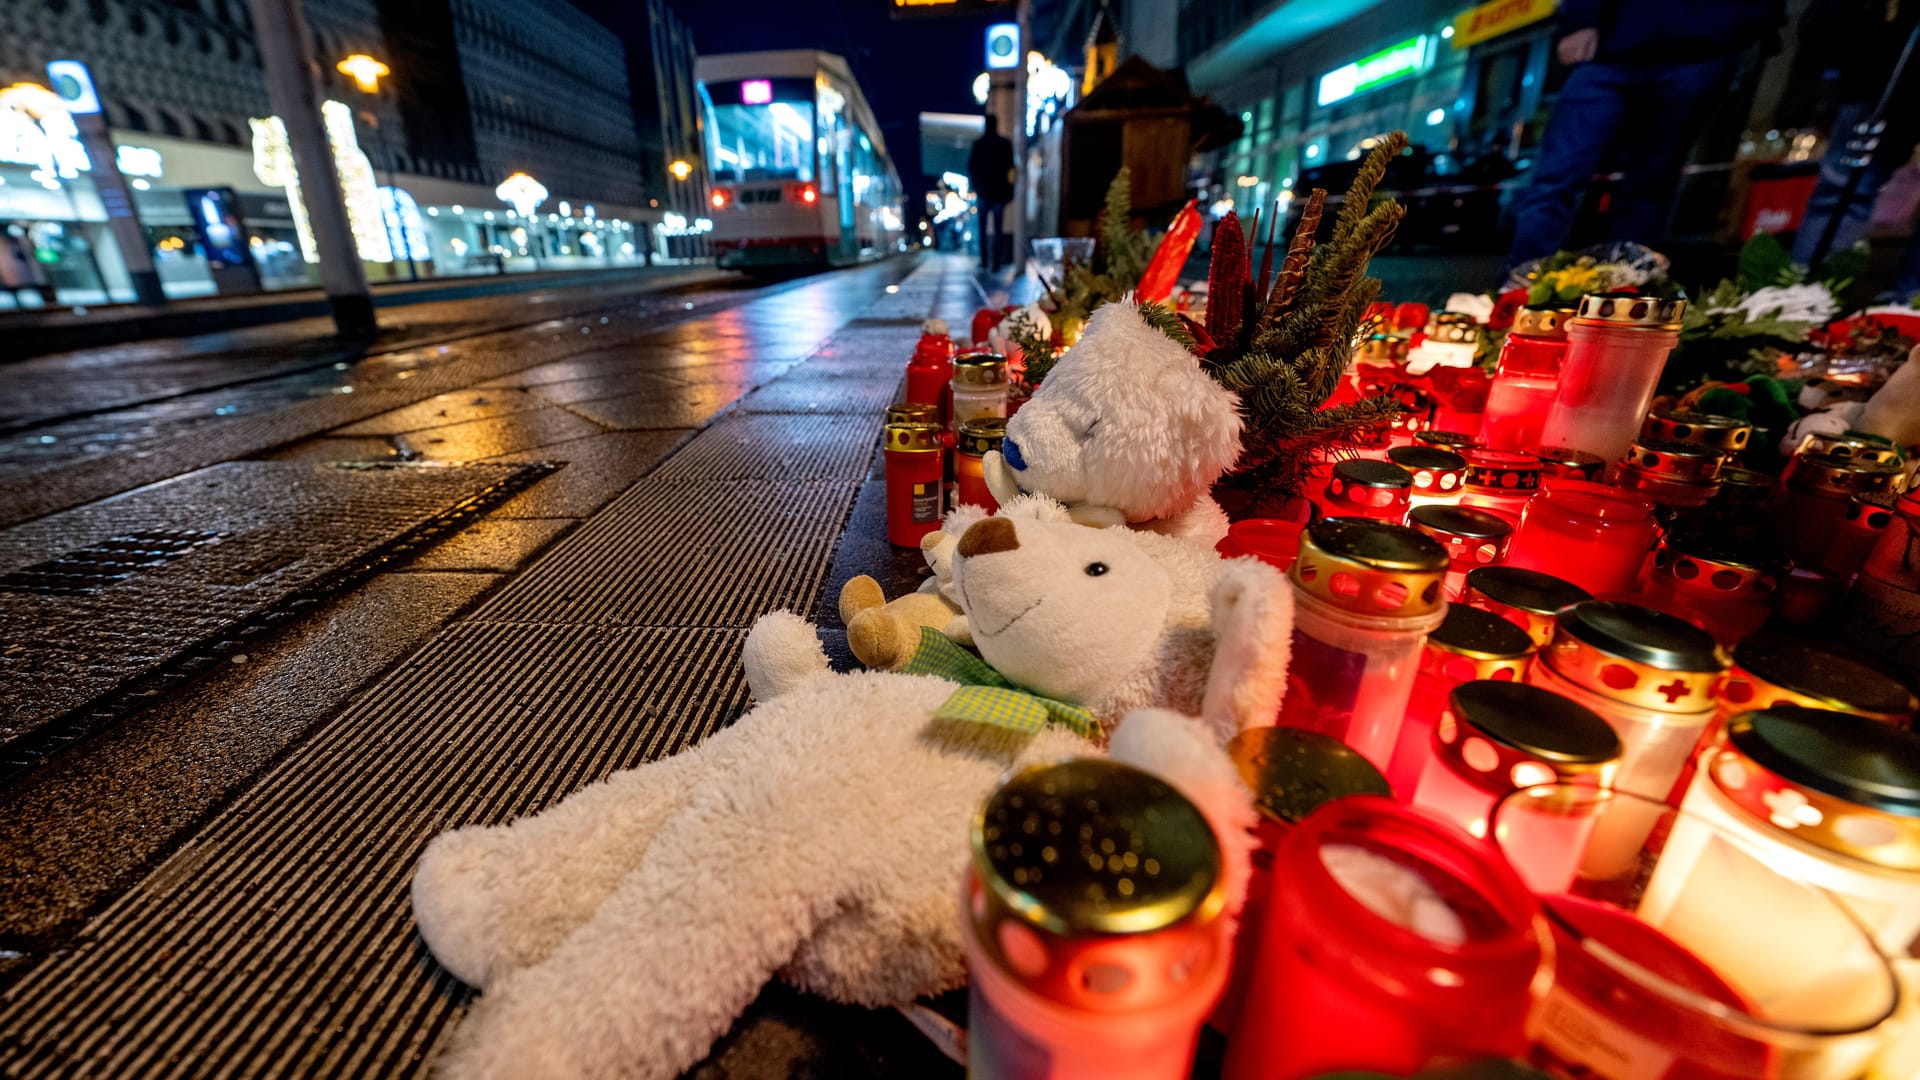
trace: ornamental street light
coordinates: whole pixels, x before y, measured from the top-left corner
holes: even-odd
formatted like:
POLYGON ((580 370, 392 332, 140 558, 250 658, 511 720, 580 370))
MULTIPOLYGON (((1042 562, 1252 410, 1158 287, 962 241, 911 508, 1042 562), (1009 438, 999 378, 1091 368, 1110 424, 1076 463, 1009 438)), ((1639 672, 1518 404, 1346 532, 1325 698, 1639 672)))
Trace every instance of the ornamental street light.
MULTIPOLYGON (((410 281, 419 279, 418 269, 404 223, 400 219, 400 207, 394 161, 377 113, 370 107, 357 114, 375 134, 386 176, 387 194, 380 202, 383 221, 396 261, 404 255, 410 281)), ((392 74, 389 66, 368 54, 356 53, 346 57, 336 64, 336 70, 350 77, 361 92, 371 96, 379 94, 379 78, 392 74)))
POLYGON ((348 56, 336 64, 336 70, 352 78, 361 92, 369 94, 378 93, 378 79, 390 74, 391 70, 387 65, 375 58, 366 54, 357 53, 348 56))
MULTIPOLYGON (((496 197, 513 208, 522 217, 538 222, 536 211, 549 195, 548 189, 526 172, 514 172, 495 188, 496 197)), ((533 247, 536 266, 541 265, 540 250, 544 243, 544 231, 533 247)))

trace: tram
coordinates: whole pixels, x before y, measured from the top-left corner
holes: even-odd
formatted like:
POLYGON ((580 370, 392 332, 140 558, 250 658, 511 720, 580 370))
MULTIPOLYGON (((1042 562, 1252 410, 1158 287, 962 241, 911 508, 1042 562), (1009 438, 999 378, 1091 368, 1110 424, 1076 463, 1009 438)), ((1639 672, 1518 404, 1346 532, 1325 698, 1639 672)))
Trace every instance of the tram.
POLYGON ((700 56, 695 67, 704 113, 709 184, 710 243, 720 268, 749 270, 810 265, 846 265, 905 249, 902 186, 873 115, 844 58, 810 49, 700 56))

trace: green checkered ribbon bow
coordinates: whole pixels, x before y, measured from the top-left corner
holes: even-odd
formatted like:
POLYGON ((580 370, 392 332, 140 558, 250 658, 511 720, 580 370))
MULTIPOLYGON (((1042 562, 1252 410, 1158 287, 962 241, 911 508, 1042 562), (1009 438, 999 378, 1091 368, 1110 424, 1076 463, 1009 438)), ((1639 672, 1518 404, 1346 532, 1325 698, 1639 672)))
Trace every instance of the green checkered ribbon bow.
POLYGON ((1038 732, 1051 722, 1092 741, 1100 737, 1100 726, 1091 712, 1085 708, 1020 689, 983 660, 966 651, 937 630, 923 626, 919 644, 901 671, 907 674, 934 676, 963 684, 933 713, 936 718, 987 724, 1024 732, 1038 732))

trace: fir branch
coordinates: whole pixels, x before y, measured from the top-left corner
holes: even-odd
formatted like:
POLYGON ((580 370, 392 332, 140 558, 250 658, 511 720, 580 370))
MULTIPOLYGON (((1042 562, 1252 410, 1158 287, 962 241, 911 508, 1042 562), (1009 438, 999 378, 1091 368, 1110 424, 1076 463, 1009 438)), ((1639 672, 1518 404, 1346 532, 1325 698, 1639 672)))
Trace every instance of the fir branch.
POLYGON ((1189 351, 1193 351, 1197 347, 1194 339, 1173 309, 1159 303, 1150 301, 1139 304, 1137 310, 1142 319, 1155 329, 1189 351))
POLYGON ((1379 138, 1354 178, 1336 220, 1332 241, 1335 245, 1344 244, 1352 238, 1371 209, 1370 204, 1374 192, 1392 160, 1407 149, 1408 139, 1404 132, 1394 131, 1379 138))

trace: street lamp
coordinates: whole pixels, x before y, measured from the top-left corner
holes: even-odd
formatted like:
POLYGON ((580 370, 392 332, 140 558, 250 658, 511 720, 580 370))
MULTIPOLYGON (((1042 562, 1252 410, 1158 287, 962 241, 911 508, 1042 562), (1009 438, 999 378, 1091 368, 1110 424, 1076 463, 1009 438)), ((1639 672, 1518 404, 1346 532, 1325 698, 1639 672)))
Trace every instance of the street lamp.
POLYGON ((676 180, 686 181, 690 175, 692 170, 690 163, 683 159, 672 161, 669 167, 669 171, 676 180))
MULTIPOLYGON (((418 280, 418 271, 404 225, 400 220, 397 182, 395 178, 394 161, 377 114, 370 108, 360 112, 359 117, 374 131, 385 168, 387 192, 382 202, 381 209, 390 244, 398 258, 403 253, 409 272, 409 280, 418 280)), ((368 54, 354 53, 336 63, 336 70, 350 77, 361 92, 370 96, 379 94, 379 79, 392 73, 389 66, 368 54)))
MULTIPOLYGON (((495 188, 495 196, 513 208, 521 217, 529 219, 537 225, 536 209, 547 199, 549 193, 545 186, 525 172, 514 172, 495 188)), ((540 248, 543 244, 543 239, 534 246, 536 266, 541 265, 540 248)))

